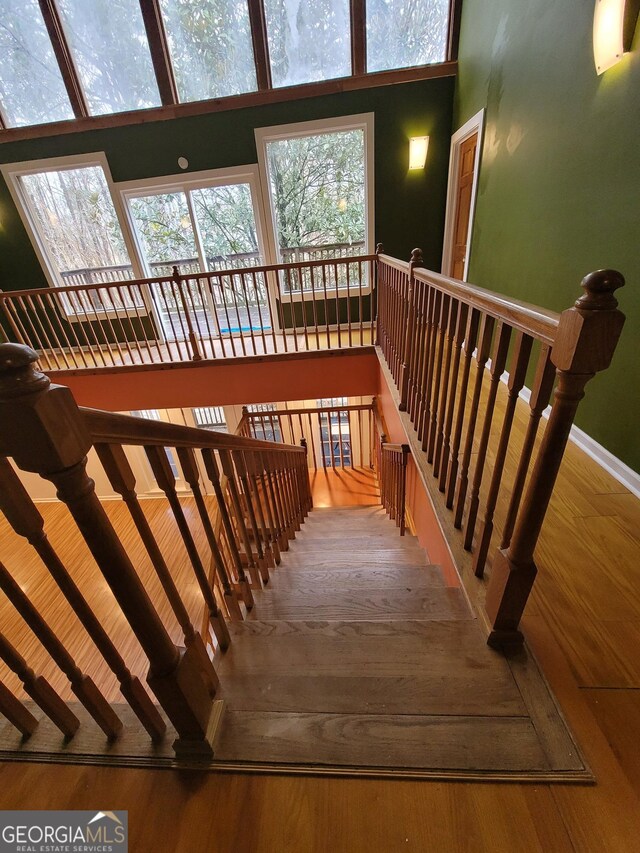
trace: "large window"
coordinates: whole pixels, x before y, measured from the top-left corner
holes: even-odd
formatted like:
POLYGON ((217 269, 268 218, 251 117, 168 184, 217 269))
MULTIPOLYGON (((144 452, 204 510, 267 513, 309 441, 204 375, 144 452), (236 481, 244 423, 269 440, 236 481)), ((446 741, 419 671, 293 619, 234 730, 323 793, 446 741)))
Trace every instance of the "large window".
POLYGON ((330 412, 319 413, 321 447, 323 467, 348 467, 351 463, 352 455, 349 411, 339 408, 348 404, 348 398, 343 397, 339 398, 325 398, 316 400, 318 408, 332 408, 330 412))
POLYGON ((349 0, 264 0, 273 83, 277 87, 287 86, 350 75, 350 49, 349 0))
POLYGON ((279 128, 264 128, 256 131, 259 153, 262 162, 267 194, 271 201, 274 246, 280 261, 318 260, 328 257, 348 257, 363 253, 373 243, 372 180, 372 145, 373 129, 371 116, 356 116, 349 119, 305 123, 279 128))
POLYGON ((160 0, 179 94, 181 101, 192 101, 238 94, 253 91, 257 88, 247 1, 243 0, 160 0))
POLYGON ((352 16, 350 0, 158 0, 154 3, 131 0, 0 0, 0 118, 8 128, 199 101, 260 92, 268 99, 267 90, 392 69, 444 62, 449 54, 449 0, 366 0, 366 27, 358 13, 352 16), (352 19, 359 22, 357 33, 351 31, 352 19))
POLYGON ((0 96, 3 118, 8 126, 20 126, 72 119, 73 112, 37 0, 0 0, 0 96))
POLYGON ((449 0, 367 0, 367 70, 372 72, 418 65, 426 65, 445 61, 447 52, 449 0))
MULTIPOLYGON (((254 329, 270 329, 266 281, 263 273, 256 273, 248 282, 238 275, 218 273, 262 264, 265 260, 260 224, 257 177, 252 167, 242 167, 219 176, 191 175, 167 185, 166 179, 123 187, 123 193, 146 274, 151 277, 171 275, 174 264, 183 273, 215 273, 206 279, 193 283, 189 299, 196 312, 197 321, 217 335, 234 335, 254 329)), ((181 305, 165 297, 156 301, 156 310, 166 338, 173 338, 182 333, 181 323, 176 322, 181 305)))
POLYGON ((43 169, 18 169, 14 185, 26 216, 31 225, 45 261, 45 267, 53 285, 85 284, 133 278, 133 272, 119 219, 109 188, 104 168, 99 162, 86 165, 43 169))
POLYGON ((136 0, 56 0, 91 115, 110 113, 159 106, 160 99, 139 4, 136 0))

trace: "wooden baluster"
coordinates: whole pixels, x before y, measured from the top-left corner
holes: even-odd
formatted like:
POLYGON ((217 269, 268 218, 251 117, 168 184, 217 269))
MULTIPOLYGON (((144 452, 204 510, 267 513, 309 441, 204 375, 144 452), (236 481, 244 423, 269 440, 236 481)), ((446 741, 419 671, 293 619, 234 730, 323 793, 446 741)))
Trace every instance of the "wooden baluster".
POLYGON ((434 378, 432 398, 431 415, 429 424, 425 426, 425 433, 427 461, 433 463, 435 451, 435 443, 438 421, 441 416, 440 409, 443 404, 441 389, 446 389, 446 382, 443 378, 443 360, 446 340, 449 334, 450 319, 453 303, 449 296, 442 294, 437 331, 437 338, 436 359, 434 369, 434 378))
POLYGON ((454 495, 459 463, 459 453, 463 428, 471 363, 476 343, 479 325, 480 315, 476 310, 470 308, 465 332, 463 369, 459 387, 456 420, 453 441, 450 449, 446 485, 446 507, 452 509, 454 502, 454 495))
POLYGON ((258 523, 265 546, 265 551, 269 566, 273 567, 280 563, 280 555, 273 529, 268 517, 268 502, 259 481, 259 454, 255 452, 245 454, 245 464, 247 471, 248 483, 252 493, 256 509, 258 523))
POLYGON ((440 319, 442 311, 444 296, 440 291, 436 291, 432 300, 432 305, 430 321, 429 347, 426 358, 426 375, 424 387, 424 410, 422 419, 417 426, 418 436, 422 443, 422 450, 426 452, 433 409, 435 407, 434 390, 436 371, 436 357, 438 341, 440 334, 440 319))
POLYGON ((415 282, 416 296, 416 334, 414 340, 414 360, 411 370, 412 378, 408 411, 412 423, 416 423, 419 418, 421 398, 420 396, 422 372, 424 362, 425 342, 427 326, 426 321, 426 313, 430 289, 422 282, 415 282))
POLYGON ((479 506, 479 498, 490 435, 497 392, 500 379, 505 368, 511 336, 511 327, 503 323, 499 323, 496 333, 491 361, 490 380, 483 425, 478 448, 466 519, 463 543, 466 550, 471 550, 479 506))
POLYGON ((474 557, 473 567, 476 577, 482 577, 493 530, 493 519, 503 473, 517 401, 524 384, 533 342, 532 338, 519 331, 516 336, 508 384, 508 394, 498 446, 494 463, 492 477, 486 501, 483 519, 478 538, 478 544, 474 557))
POLYGON ((278 545, 281 552, 289 549, 289 544, 280 499, 277 489, 277 483, 275 477, 274 464, 271 452, 264 452, 263 457, 265 464, 265 470, 269 496, 274 510, 277 525, 278 545))
POLYGON ((69 390, 63 386, 52 386, 47 377, 35 371, 36 352, 20 345, 0 344, 0 447, 22 470, 35 472, 52 481, 57 488, 58 497, 67 505, 91 552, 150 662, 147 680, 180 736, 173 746, 178 754, 185 752, 212 755, 211 743, 218 717, 197 661, 174 646, 101 504, 96 495, 93 482, 86 474, 86 454, 92 445, 83 419, 69 390))
POLYGON ((220 551, 199 482, 199 474, 194 452, 191 448, 177 448, 178 458, 186 481, 191 489, 211 552, 215 571, 222 588, 224 601, 231 618, 241 620, 242 615, 236 593, 232 586, 223 557, 220 551))
POLYGON ((419 346, 418 358, 416 368, 416 384, 415 401, 411 415, 411 422, 417 429, 424 419, 425 409, 425 391, 429 345, 431 329, 430 318, 433 308, 433 301, 437 292, 426 284, 422 282, 421 293, 421 306, 419 346))
POLYGON ((209 613, 209 621, 215 636, 223 651, 227 649, 230 643, 229 632, 223 616, 217 604, 214 593, 198 551, 176 490, 175 479, 165 448, 153 446, 146 446, 145 451, 157 483, 167 498, 195 574, 196 578, 209 613))
POLYGON ((295 460, 292 453, 282 453, 282 462, 284 474, 290 502, 292 516, 296 530, 300 530, 303 519, 302 516, 301 501, 298 492, 298 482, 294 472, 295 460))
POLYGON ((116 737, 122 728, 122 723, 91 678, 81 671, 65 647, 30 601, 4 565, 0 562, 0 587, 18 612, 31 629, 69 681, 73 692, 110 740, 116 737))
POLYGON ((475 429, 477 420, 486 364, 488 360, 495 320, 487 315, 483 315, 479 335, 479 341, 476 356, 476 374, 468 421, 462 460, 456 485, 456 494, 454 516, 454 524, 456 528, 461 528, 468 484, 468 475, 473 445, 475 429))
POLYGON ((624 314, 618 311, 614 291, 625 284, 623 276, 614 270, 600 270, 586 276, 581 283, 586 293, 561 315, 551 357, 557 369, 558 380, 551 412, 509 547, 498 551, 494 559, 486 600, 486 610, 493 627, 488 643, 494 647, 507 648, 520 645, 523 641, 518 626, 537 571, 533 557, 535 548, 554 487, 575 414, 587 383, 595 374, 609 366, 625 320, 624 314))
POLYGON ((138 500, 135 490, 136 480, 123 448, 119 445, 96 444, 95 449, 113 488, 121 496, 129 511, 163 589, 184 635, 185 646, 195 656, 199 658, 203 675, 209 687, 212 696, 218 684, 218 679, 207 653, 201 637, 194 627, 147 519, 138 500))
POLYGON ((228 546, 236 571, 240 596, 248 610, 253 609, 254 599, 244 569, 241 556, 238 547, 235 533, 223 489, 218 467, 213 450, 209 449, 203 449, 202 454, 208 476, 213 486, 228 546))
POLYGON ((545 344, 541 349, 536 366, 536 370, 529 401, 530 415, 524 440, 520 450, 518 466, 511 490, 511 496, 504 524, 500 548, 505 550, 509 546, 522 496, 540 420, 543 412, 548 405, 555 379, 555 367, 551 361, 551 348, 545 344))
POLYGON ((241 451, 235 451, 230 452, 242 488, 242 495, 254 540, 257 553, 257 562, 263 584, 267 584, 269 580, 269 566, 274 567, 273 557, 268 549, 268 544, 258 524, 257 508, 254 502, 254 497, 249 482, 247 467, 245 459, 245 454, 241 451))
POLYGON ((242 544, 249 574, 252 580, 252 585, 259 589, 262 588, 262 584, 259 566, 252 549, 245 521, 243 508, 236 480, 236 474, 230 452, 226 450, 218 450, 223 474, 227 477, 227 487, 230 497, 235 520, 242 544))
MULTIPOLYGON (((23 684, 25 691, 52 721, 64 735, 68 739, 72 738, 80 726, 80 722, 76 716, 43 676, 37 676, 24 659, 2 633, 0 633, 0 656, 11 670, 16 674, 23 684)), ((17 711, 15 704, 7 704, 9 710, 14 712, 20 721, 25 715, 17 711)), ((17 702, 11 693, 3 686, 5 691, 17 702)), ((26 722, 29 726, 31 722, 26 717, 26 722)), ((26 711, 20 703, 18 703, 22 709, 26 711)))
POLYGON ((125 662, 68 572, 52 546, 44 530, 44 520, 8 461, 0 456, 0 509, 15 532, 26 538, 40 557, 64 596, 118 680, 121 692, 153 739, 161 739, 166 729, 166 725, 137 677, 132 675, 125 662))
POLYGON ((444 493, 446 482, 449 456, 451 448, 451 435, 456 399, 461 351, 470 310, 467 305, 459 302, 456 320, 456 325, 453 343, 453 360, 451 365, 449 387, 446 405, 446 410, 441 433, 438 434, 434 467, 434 472, 439 478, 439 490, 444 493))
POLYGON ((22 735, 25 740, 31 736, 38 726, 38 721, 33 715, 11 692, 1 680, 0 682, 0 712, 22 735))
POLYGON ((278 485, 278 491, 282 499, 283 513, 287 534, 290 539, 294 539, 296 530, 299 530, 299 524, 296 526, 292 501, 287 472, 283 463, 283 457, 281 453, 275 452, 274 457, 275 466, 278 485))
POLYGON ((404 537, 406 530, 406 477, 408 457, 410 450, 410 446, 404 443, 401 447, 402 457, 401 467, 402 465, 401 475, 402 479, 401 484, 400 499, 401 501, 400 506, 401 518, 400 529, 400 535, 404 537))
POLYGON ((444 426, 447 410, 451 364, 456 324, 460 307, 460 303, 450 297, 445 336, 445 347, 441 378, 440 393, 440 398, 437 409, 437 419, 434 425, 434 436, 430 437, 431 445, 431 460, 433 464, 433 471, 434 477, 439 478, 444 426))
POLYGON ((293 517, 292 505, 288 481, 283 463, 282 455, 274 451, 274 465, 276 474, 277 492, 281 499, 283 510, 283 517, 288 538, 292 539, 295 538, 295 527, 293 517))
POLYGON ((399 387, 400 394, 399 411, 406 411, 409 393, 410 373, 410 366, 413 361, 413 351, 416 328, 416 308, 414 296, 416 285, 414 274, 414 268, 425 266, 421 249, 416 248, 412 251, 409 266, 409 275, 406 293, 406 305, 404 310, 402 327, 403 333, 402 360, 399 387))
POLYGON ((281 563, 279 532, 276 510, 271 499, 267 476, 267 463, 264 454, 261 452, 253 454, 256 475, 264 504, 270 535, 270 540, 275 559, 276 564, 281 563))

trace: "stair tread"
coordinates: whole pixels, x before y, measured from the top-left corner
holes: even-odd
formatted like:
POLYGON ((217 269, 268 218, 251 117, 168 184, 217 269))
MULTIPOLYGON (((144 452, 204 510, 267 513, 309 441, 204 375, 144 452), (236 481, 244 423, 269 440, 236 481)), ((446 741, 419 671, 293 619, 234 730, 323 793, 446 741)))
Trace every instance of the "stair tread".
POLYGON ((398 565, 418 566, 427 564, 427 557, 423 551, 419 552, 406 551, 399 549, 390 549, 370 551, 349 551, 333 552, 325 550, 296 552, 292 547, 287 553, 282 555, 282 565, 291 568, 305 569, 330 568, 338 569, 342 568, 391 567, 398 565))
MULTIPOLYGON (((349 547, 355 549, 389 547, 407 550, 412 549, 422 549, 416 537, 402 537, 384 533, 350 537, 346 540, 349 547)), ((295 547, 311 550, 323 547, 337 547, 341 544, 345 544, 345 536, 327 536, 306 533, 306 531, 295 539, 295 547)))
POLYGON ((308 595, 299 592, 260 590, 254 592, 255 607, 251 612, 251 618, 292 620, 299 619, 360 620, 387 620, 391 618, 424 619, 472 619, 466 600, 459 589, 431 587, 427 589, 408 590, 404 589, 371 589, 345 588, 335 593, 325 592, 315 595, 310 602, 308 595))
POLYGON ((228 711, 216 751, 216 758, 220 760, 241 760, 247 753, 259 755, 261 761, 337 765, 345 766, 367 764, 383 767, 476 768, 503 770, 547 769, 549 765, 537 739, 534 727, 527 718, 499 719, 457 716, 443 717, 346 714, 260 713, 228 711), (372 756, 372 743, 375 743, 375 756, 372 756))
POLYGON ((255 673, 289 675, 350 675, 401 677, 450 676, 453 656, 468 680, 485 671, 489 681, 495 680, 503 684, 511 678, 510 669, 506 660, 497 656, 483 640, 479 626, 475 620, 411 622, 335 621, 258 620, 232 623, 229 628, 234 641, 233 655, 226 654, 220 658, 220 672, 240 674, 255 673))
POLYGON ((298 590, 302 593, 312 595, 327 589, 334 590, 348 588, 358 589, 405 588, 444 586, 444 580, 438 567, 431 566, 384 568, 374 568, 334 570, 330 569, 320 570, 289 568, 283 565, 272 572, 268 587, 275 595, 284 590, 298 590))

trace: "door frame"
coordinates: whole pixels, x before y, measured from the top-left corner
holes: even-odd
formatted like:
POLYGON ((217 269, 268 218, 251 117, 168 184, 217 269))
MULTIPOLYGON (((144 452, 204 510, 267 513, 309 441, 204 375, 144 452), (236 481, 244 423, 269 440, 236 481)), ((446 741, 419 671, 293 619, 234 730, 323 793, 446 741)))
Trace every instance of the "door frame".
POLYGON ((485 107, 471 118, 453 134, 451 142, 443 249, 441 272, 447 276, 453 253, 453 245, 455 233, 455 221, 457 210, 457 179, 460 162, 460 152, 463 143, 476 133, 478 137, 470 203, 469 222, 467 234, 467 248, 464 266, 463 281, 467 279, 476 202, 477 188, 481 157, 484 132, 485 107))

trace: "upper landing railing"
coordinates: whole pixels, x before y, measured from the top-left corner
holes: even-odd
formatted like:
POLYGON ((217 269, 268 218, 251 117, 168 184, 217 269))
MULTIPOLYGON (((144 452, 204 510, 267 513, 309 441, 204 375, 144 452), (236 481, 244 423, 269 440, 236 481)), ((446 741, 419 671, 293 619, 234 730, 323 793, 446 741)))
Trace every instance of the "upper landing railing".
MULTIPOLYGON (((123 280, 73 283, 62 287, 0 292, 0 322, 11 340, 28 345, 38 353, 44 370, 70 370, 195 361, 368 345, 372 342, 376 255, 353 254, 362 248, 338 246, 315 249, 301 247, 294 251, 295 262, 272 265, 255 265, 256 256, 239 256, 234 259, 242 265, 200 273, 189 260, 157 277, 133 280, 121 270, 123 280)), ((116 275, 113 269, 98 271, 102 275, 116 275)))

